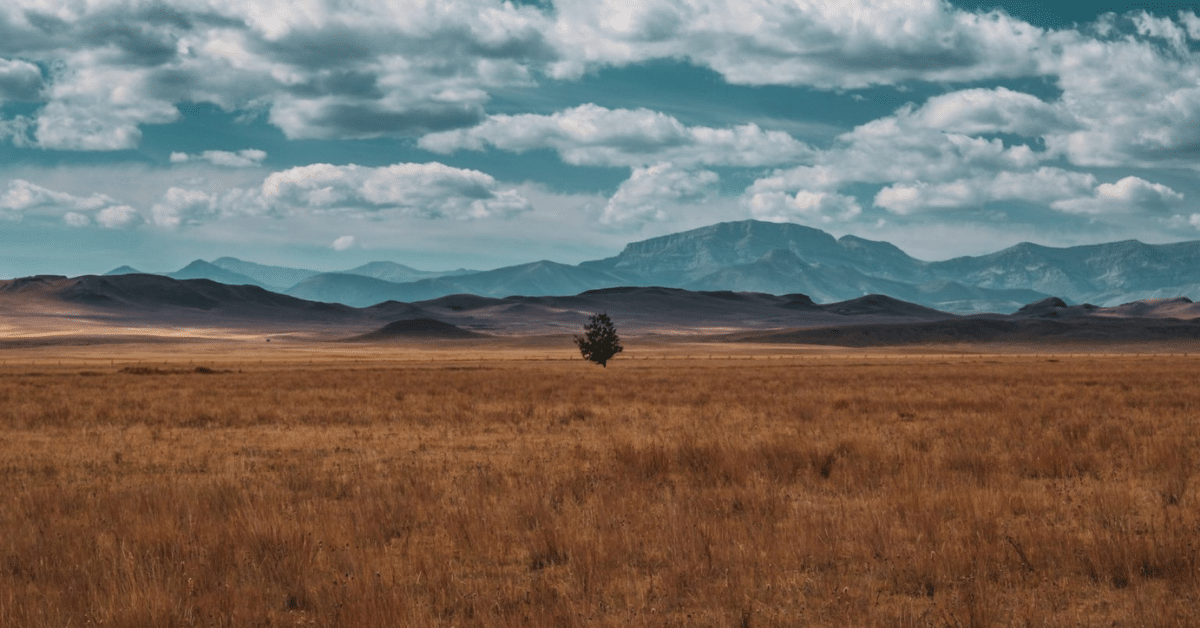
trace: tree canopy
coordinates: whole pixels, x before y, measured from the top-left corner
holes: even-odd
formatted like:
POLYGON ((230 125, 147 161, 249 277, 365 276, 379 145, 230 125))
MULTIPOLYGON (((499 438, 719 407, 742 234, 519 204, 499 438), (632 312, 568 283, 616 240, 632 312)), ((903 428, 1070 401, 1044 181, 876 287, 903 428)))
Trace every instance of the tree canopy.
POLYGON ((573 337, 582 355, 586 359, 606 367, 606 362, 613 358, 616 354, 623 351, 621 344, 613 323, 606 313, 599 313, 590 317, 589 321, 584 327, 584 335, 573 337))

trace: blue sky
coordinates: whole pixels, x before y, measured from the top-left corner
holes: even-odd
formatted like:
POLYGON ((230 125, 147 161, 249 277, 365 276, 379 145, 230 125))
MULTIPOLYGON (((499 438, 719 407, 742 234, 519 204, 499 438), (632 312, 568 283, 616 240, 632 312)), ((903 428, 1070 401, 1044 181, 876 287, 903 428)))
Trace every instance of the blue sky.
POLYGON ((192 259, 231 255, 254 261, 331 270, 390 259, 424 269, 490 268, 544 258, 569 263, 613 255, 627 242, 731 219, 788 221, 890 242, 925 260, 986 253, 1023 241, 1059 246, 1135 238, 1152 243, 1200 239, 1200 18, 1188 3, 809 0, 574 0, 510 3, 487 0, 154 0, 8 0, 0 9, 0 276, 101 273, 123 263, 152 271, 177 269, 192 259))

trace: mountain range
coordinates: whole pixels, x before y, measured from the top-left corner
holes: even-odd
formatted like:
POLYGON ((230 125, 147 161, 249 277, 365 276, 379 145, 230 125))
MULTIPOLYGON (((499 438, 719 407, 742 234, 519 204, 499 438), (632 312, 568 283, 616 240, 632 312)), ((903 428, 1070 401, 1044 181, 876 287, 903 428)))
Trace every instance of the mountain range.
MULTIPOLYGON (((258 264, 229 257, 196 261, 173 273, 159 273, 176 279, 204 278, 230 285, 251 285, 307 300, 363 307, 387 301, 416 302, 460 293, 489 297, 566 295, 619 286, 655 286, 700 291, 758 292, 777 295, 804 294, 821 303, 849 300, 869 294, 881 294, 950 313, 1011 312, 1028 303, 1055 296, 1069 302, 1111 306, 1138 300, 1200 295, 1200 241, 1155 245, 1132 241, 1060 248, 1024 243, 990 254, 930 262, 913 258, 893 244, 848 235, 838 238, 818 229, 795 224, 747 220, 725 223, 630 243, 617 256, 570 265, 545 260, 485 271, 460 270, 445 272, 423 271, 391 262, 375 262, 336 273, 258 264)), ((107 274, 137 273, 135 269, 123 266, 107 274)))

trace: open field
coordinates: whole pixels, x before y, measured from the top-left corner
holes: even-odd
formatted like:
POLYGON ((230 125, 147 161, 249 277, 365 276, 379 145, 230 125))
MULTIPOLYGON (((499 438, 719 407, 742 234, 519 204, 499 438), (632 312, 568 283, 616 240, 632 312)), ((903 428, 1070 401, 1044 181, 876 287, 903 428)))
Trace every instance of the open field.
POLYGON ((430 345, 423 349, 271 343, 223 344, 8 347, 0 354, 0 626, 148 626, 1192 626, 1200 604, 1200 487, 1194 479, 1200 447, 1200 356, 930 355, 761 346, 684 344, 632 347, 605 370, 583 362, 557 342, 430 345))

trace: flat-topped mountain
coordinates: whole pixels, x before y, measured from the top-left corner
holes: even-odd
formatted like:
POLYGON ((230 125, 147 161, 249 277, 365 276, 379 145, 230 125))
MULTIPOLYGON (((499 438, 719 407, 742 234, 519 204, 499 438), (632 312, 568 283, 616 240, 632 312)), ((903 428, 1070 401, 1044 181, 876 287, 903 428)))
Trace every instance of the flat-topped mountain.
POLYGON ((748 220, 724 223, 628 244, 620 254, 612 258, 580 263, 581 267, 654 276, 676 283, 700 280, 723 269, 756 263, 783 252, 792 252, 795 259, 811 266, 826 268, 847 267, 878 278, 911 280, 919 275, 924 263, 910 257, 891 244, 847 236, 839 240, 821 230, 792 223, 777 223, 748 220))

